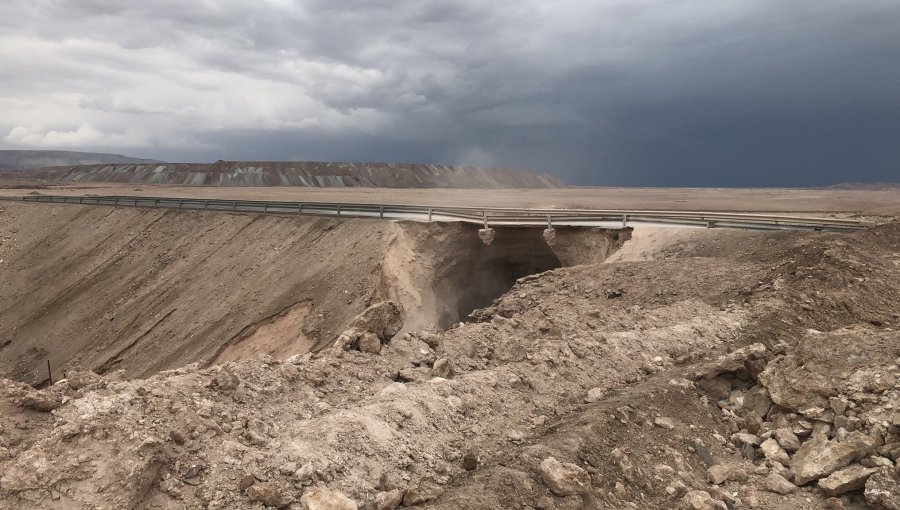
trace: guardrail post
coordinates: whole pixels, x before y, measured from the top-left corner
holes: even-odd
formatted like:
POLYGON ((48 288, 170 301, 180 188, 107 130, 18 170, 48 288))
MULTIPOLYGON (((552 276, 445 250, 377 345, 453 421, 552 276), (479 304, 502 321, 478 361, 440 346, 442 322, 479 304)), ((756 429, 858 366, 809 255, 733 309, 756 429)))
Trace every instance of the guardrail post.
POLYGON ((382 206, 380 206, 379 209, 380 216, 379 216, 382 220, 384 217, 384 207, 382 206))
POLYGON ((483 211, 483 219, 484 229, 488 229, 489 228, 486 211, 483 211))
POLYGON ((207 209, 209 204, 209 202, 208 201, 204 201, 204 209, 207 209))
POLYGON ((303 203, 298 203, 298 215, 302 215, 303 213, 303 203))
POLYGON ((119 204, 119 200, 117 197, 114 202, 114 206, 118 206, 119 204))
POLYGON ((237 201, 232 201, 232 211, 236 211, 237 201))
POLYGON ((428 210, 428 222, 432 222, 432 210, 430 207, 428 210))
POLYGON ((268 203, 264 203, 264 214, 267 214, 268 212, 268 203))
POLYGON ((182 209, 183 205, 183 200, 179 199, 178 202, 178 208, 181 209, 182 209))
POLYGON ((82 204, 83 202, 83 197, 80 196, 79 198, 79 202, 77 203, 82 204))
POLYGON ((706 224, 706 228, 708 229, 713 228, 713 222, 711 221, 707 221, 706 224))
POLYGON ((627 226, 627 214, 623 214, 622 226, 623 228, 627 226))
POLYGON ((337 206, 337 216, 340 216, 341 214, 341 206, 339 203, 337 206))

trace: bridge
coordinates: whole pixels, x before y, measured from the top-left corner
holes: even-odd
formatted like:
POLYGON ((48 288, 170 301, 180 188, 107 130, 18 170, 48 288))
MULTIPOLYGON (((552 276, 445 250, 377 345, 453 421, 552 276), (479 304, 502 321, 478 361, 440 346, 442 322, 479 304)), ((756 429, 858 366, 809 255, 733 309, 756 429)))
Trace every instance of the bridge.
POLYGON ((33 203, 71 204, 104 206, 222 211, 283 215, 305 215, 350 218, 368 218, 436 222, 460 222, 477 225, 484 231, 491 231, 488 237, 492 237, 492 227, 501 226, 545 227, 549 231, 558 226, 619 228, 639 225, 673 227, 808 231, 851 231, 865 228, 864 224, 856 220, 784 215, 690 211, 567 209, 543 209, 410 205, 362 203, 295 202, 138 196, 100 196, 94 195, 74 196, 30 194, 21 197, 21 201, 33 203))

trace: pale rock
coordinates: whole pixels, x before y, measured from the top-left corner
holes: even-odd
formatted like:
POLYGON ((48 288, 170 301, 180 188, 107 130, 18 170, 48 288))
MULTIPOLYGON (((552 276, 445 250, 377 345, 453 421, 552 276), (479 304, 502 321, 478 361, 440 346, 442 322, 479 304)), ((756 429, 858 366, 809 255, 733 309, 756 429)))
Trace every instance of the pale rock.
POLYGON ((797 486, 792 483, 782 476, 776 473, 771 473, 764 479, 764 486, 766 490, 772 492, 784 495, 792 493, 797 490, 797 486))
POLYGON ((724 502, 714 499, 707 491, 693 490, 685 494, 680 503, 681 510, 728 510, 727 506, 724 502))
POLYGON ((882 468, 877 472, 870 476, 865 485, 864 495, 867 503, 875 509, 880 510, 900 510, 900 479, 898 479, 898 475, 888 468, 882 468))
POLYGON ((790 463, 790 458, 786 451, 781 447, 777 440, 773 438, 769 438, 761 443, 760 448, 765 458, 774 461, 784 464, 790 463))
POLYGON ((323 487, 309 487, 303 494, 300 500, 300 506, 301 510, 357 510, 357 504, 351 499, 341 492, 323 487))
POLYGON ((575 464, 567 463, 563 463, 552 457, 548 457, 541 462, 539 466, 539 471, 543 481, 548 488, 555 494, 559 496, 566 496, 589 493, 591 489, 591 482, 590 475, 583 469, 575 464))
POLYGON ((862 488, 865 484, 867 479, 873 474, 879 470, 875 468, 867 468, 859 464, 852 464, 834 472, 829 476, 818 481, 818 487, 822 489, 825 494, 829 496, 836 496, 844 493, 862 488))
POLYGON ((774 435, 779 445, 785 450, 789 452, 793 452, 799 449, 801 445, 800 441, 796 434, 789 428, 779 428, 774 431, 774 435))
POLYGON ((790 465, 794 475, 795 483, 802 485, 814 480, 825 477, 838 469, 847 465, 855 459, 865 457, 874 448, 874 441, 868 436, 857 431, 851 434, 846 441, 829 441, 825 435, 815 435, 801 446, 791 460, 790 465))
POLYGON ((403 499, 403 493, 398 489, 394 489, 392 490, 378 493, 375 498, 375 506, 376 510, 395 510, 401 503, 403 499))
POLYGON ((600 400, 604 397, 605 393, 605 389, 598 387, 589 390, 585 399, 586 403, 592 403, 596 402, 600 400))
POLYGON ((668 417, 656 417, 653 422, 657 426, 667 430, 671 430, 675 428, 675 424, 673 419, 668 417))

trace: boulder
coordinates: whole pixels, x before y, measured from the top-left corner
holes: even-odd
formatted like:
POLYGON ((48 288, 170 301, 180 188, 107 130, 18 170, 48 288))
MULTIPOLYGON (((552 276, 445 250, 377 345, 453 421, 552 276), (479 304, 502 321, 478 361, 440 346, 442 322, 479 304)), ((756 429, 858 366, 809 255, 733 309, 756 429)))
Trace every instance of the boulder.
POLYGON ((708 480, 713 484, 720 485, 728 481, 745 481, 749 478, 747 472, 740 466, 728 464, 716 464, 707 469, 708 480))
POLYGON ((344 494, 340 492, 322 487, 310 487, 304 493, 300 500, 300 506, 301 510, 357 510, 357 506, 355 502, 344 494))
POLYGON ((819 480, 818 485, 827 496, 836 496, 851 491, 863 488, 868 478, 879 470, 876 468, 867 468, 859 464, 852 464, 836 471, 827 477, 819 480))
POLYGON ((758 384, 746 392, 744 397, 743 408, 744 413, 751 412, 755 414, 761 419, 765 419, 772 405, 772 401, 766 388, 758 384))
POLYGON ((432 366, 431 373, 431 377, 439 377, 447 379, 451 377, 453 373, 452 366, 447 358, 440 358, 435 360, 432 366))
POLYGON ((553 457, 548 457, 541 462, 539 466, 539 471, 544 483, 552 492, 558 496, 568 496, 588 493, 591 489, 591 482, 590 475, 582 468, 574 464, 560 462, 553 457))
POLYGON ((889 468, 881 468, 879 471, 870 476, 865 485, 864 495, 867 503, 877 510, 900 510, 900 480, 896 474, 889 468))

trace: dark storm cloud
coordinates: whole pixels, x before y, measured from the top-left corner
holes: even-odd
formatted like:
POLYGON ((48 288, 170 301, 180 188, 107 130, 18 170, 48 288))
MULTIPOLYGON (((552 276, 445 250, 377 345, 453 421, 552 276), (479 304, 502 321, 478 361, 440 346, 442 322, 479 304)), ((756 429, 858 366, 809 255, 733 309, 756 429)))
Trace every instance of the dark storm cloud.
POLYGON ((590 184, 689 185, 815 185, 846 181, 898 180, 900 170, 900 5, 895 1, 838 0, 750 1, 673 0, 527 1, 508 3, 473 1, 214 1, 12 0, 0 22, 0 131, 4 147, 51 147, 122 151, 169 160, 292 159, 408 161, 528 167, 552 172, 573 183, 590 184))

